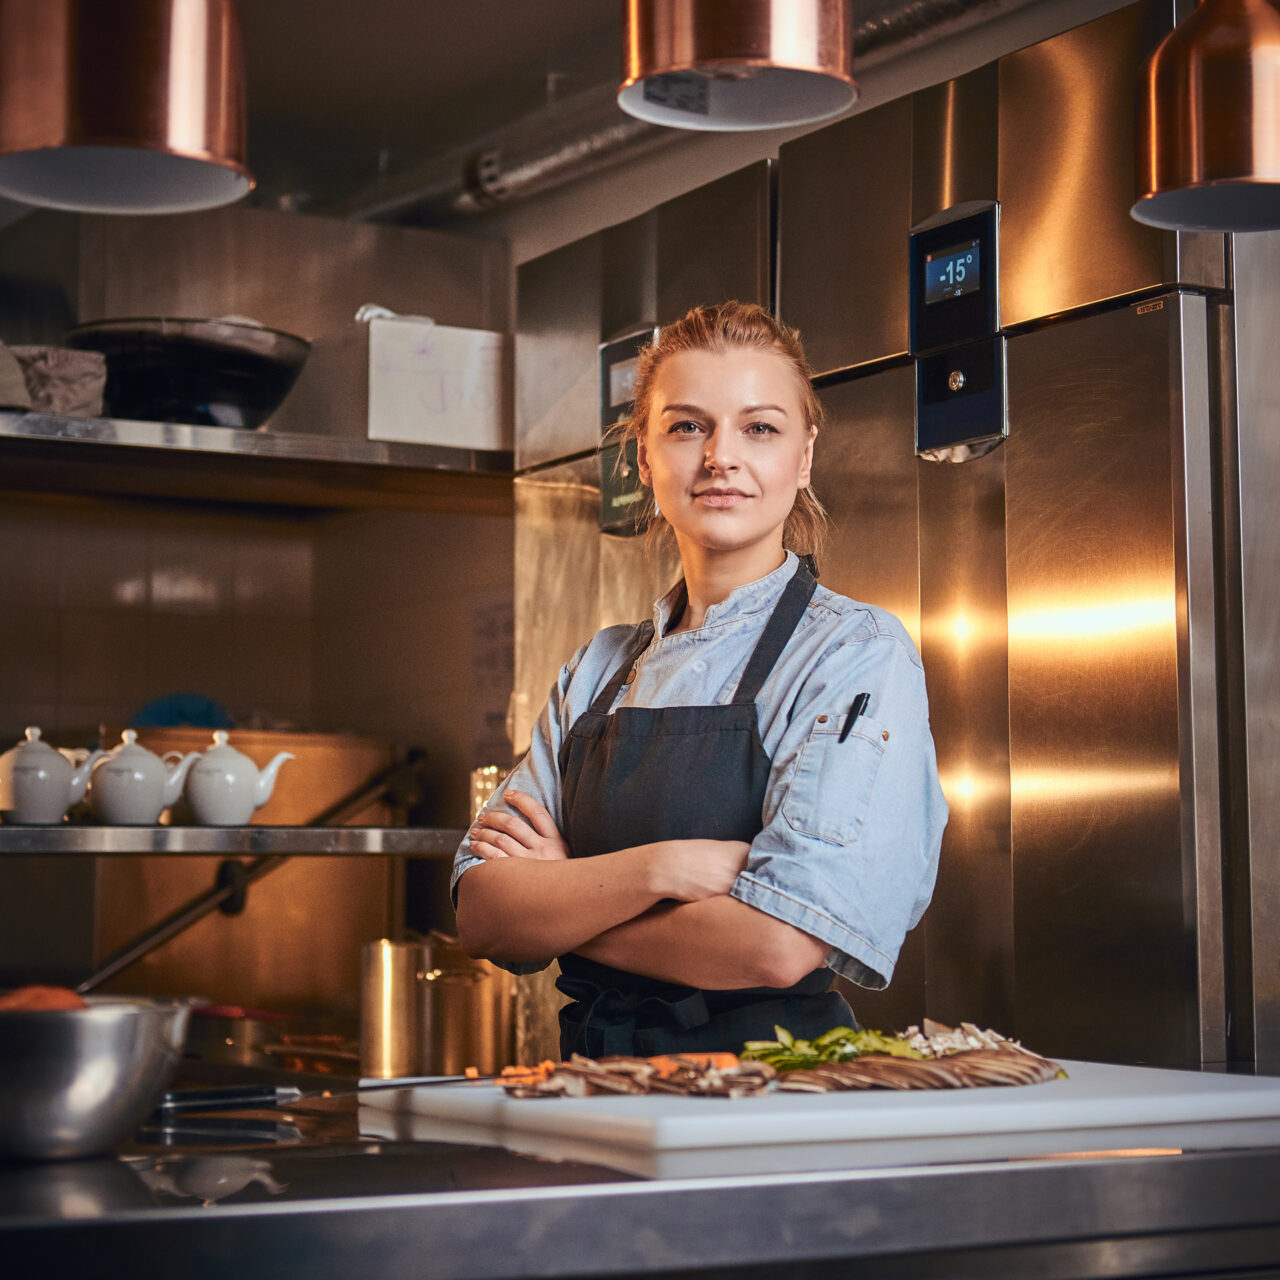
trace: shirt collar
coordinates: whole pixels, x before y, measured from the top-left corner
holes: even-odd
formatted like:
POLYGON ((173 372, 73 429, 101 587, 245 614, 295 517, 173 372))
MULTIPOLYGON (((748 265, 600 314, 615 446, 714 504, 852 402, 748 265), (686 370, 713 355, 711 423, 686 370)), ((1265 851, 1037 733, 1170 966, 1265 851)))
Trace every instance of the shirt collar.
MULTIPOLYGON (((783 564, 762 578, 735 588, 725 600, 708 607, 703 626, 721 623, 771 607, 781 595, 797 568, 798 558, 794 552, 786 551, 783 564)), ((683 577, 674 587, 653 605, 653 617, 656 636, 663 637, 672 618, 674 610, 682 606, 685 590, 683 577)))

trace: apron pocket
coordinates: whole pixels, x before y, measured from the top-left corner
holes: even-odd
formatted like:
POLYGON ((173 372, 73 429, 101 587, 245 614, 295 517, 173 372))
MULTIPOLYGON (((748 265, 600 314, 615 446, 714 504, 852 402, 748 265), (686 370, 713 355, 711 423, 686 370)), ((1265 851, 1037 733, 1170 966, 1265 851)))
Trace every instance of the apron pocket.
POLYGON ((838 741, 844 717, 831 714, 823 723, 816 721, 802 749, 780 811, 793 831, 840 846, 856 841, 864 822, 887 738, 882 726, 864 716, 858 719, 843 743, 838 741))

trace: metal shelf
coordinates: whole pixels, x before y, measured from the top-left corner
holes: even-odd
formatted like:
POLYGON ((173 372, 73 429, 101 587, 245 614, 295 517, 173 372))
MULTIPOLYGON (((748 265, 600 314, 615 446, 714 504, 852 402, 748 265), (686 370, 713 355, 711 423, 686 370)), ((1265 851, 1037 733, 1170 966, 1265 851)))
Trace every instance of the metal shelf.
POLYGON ((118 827, 64 824, 59 826, 0 826, 0 856, 60 855, 87 856, 138 855, 239 856, 277 855, 291 857, 348 855, 452 857, 465 835, 465 829, 431 828, 324 827, 118 827))
POLYGON ((513 454, 508 451, 484 451, 329 436, 110 419, 83 419, 31 413, 0 412, 0 488, 48 492, 77 492, 319 507, 389 506, 506 514, 513 509, 513 454))

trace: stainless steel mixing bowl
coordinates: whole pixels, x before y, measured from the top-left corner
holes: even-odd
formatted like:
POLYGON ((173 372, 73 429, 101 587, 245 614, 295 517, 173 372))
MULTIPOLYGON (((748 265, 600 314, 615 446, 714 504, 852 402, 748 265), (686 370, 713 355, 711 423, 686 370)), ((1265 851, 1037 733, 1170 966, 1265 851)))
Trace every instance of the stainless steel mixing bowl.
POLYGON ((105 1153, 128 1136, 159 1102, 181 1058, 190 1008, 187 1001, 89 996, 87 1009, 0 1012, 0 1157, 26 1159, 77 1158, 105 1153))

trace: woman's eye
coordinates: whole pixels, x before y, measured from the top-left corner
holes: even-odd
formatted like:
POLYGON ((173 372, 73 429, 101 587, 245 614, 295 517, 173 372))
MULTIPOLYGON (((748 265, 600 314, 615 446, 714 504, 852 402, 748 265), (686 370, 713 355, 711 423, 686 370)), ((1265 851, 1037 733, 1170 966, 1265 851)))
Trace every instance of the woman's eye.
POLYGON ((699 423, 688 420, 672 423, 668 430, 670 434, 690 434, 698 431, 702 428, 699 423))
POLYGON ((778 434, 777 428, 772 424, 766 421, 760 421, 749 424, 747 430, 749 433, 757 435, 778 434))

